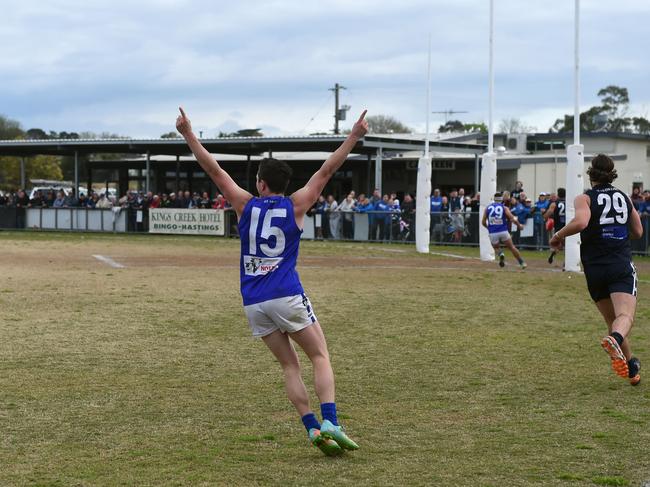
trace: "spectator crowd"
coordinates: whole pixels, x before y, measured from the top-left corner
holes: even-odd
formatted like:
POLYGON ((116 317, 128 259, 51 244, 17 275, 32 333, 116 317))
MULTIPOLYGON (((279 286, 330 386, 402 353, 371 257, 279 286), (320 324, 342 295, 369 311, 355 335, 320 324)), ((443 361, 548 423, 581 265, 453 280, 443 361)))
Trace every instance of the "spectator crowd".
MULTIPOLYGON (((376 188, 370 196, 352 191, 337 202, 333 194, 321 195, 308 214, 314 219, 315 239, 365 239, 379 241, 413 241, 415 237, 415 197, 406 192, 400 200, 396 192, 383 194, 376 188), (361 224, 357 214, 366 214, 368 219, 361 224)), ((220 193, 212 197, 206 192, 181 191, 155 194, 151 192, 144 193, 132 190, 120 197, 107 190, 76 195, 62 190, 35 191, 31 199, 23 189, 12 192, 0 193, 0 207, 21 208, 85 208, 141 210, 145 212, 152 208, 167 208, 228 209, 230 205, 220 193)), ((479 240, 480 214, 480 193, 467 194, 464 188, 452 189, 445 193, 436 187, 430 198, 430 232, 432 243, 477 244, 479 240)), ((503 192, 503 202, 526 229, 521 231, 513 228, 512 234, 515 245, 539 249, 546 248, 554 230, 553 220, 559 202, 564 201, 565 193, 563 188, 558 188, 556 192, 540 192, 535 201, 526 193, 522 181, 517 181, 513 190, 503 192)), ((634 206, 640 214, 646 231, 650 229, 650 191, 635 186, 630 197, 634 206)), ((129 225, 131 230, 146 230, 146 222, 141 224, 142 219, 138 219, 138 224, 129 225)), ((635 249, 645 252, 646 244, 641 242, 642 249, 635 249)))
POLYGON ((16 191, 0 194, 0 207, 33 208, 92 208, 107 209, 116 207, 123 208, 143 209, 156 208, 179 208, 224 209, 230 207, 222 194, 218 194, 212 199, 206 191, 201 194, 195 192, 185 191, 157 194, 151 192, 143 193, 133 190, 120 197, 107 190, 97 192, 91 191, 89 195, 82 193, 77 197, 72 189, 69 193, 63 190, 35 191, 31 199, 24 190, 20 189, 16 191))

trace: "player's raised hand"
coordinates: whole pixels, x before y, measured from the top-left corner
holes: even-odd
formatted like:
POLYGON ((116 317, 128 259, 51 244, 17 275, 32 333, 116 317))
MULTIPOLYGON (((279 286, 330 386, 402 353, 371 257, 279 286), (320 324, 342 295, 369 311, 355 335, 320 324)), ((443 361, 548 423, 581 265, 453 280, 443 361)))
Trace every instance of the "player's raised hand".
POLYGON ((177 118, 176 123, 176 127, 179 132, 183 135, 185 135, 192 132, 192 128, 191 123, 189 119, 186 115, 182 107, 179 106, 180 114, 177 118))
POLYGON ((368 131, 368 123, 365 119, 366 114, 368 110, 364 110, 357 121, 352 128, 351 133, 359 138, 363 137, 368 131))

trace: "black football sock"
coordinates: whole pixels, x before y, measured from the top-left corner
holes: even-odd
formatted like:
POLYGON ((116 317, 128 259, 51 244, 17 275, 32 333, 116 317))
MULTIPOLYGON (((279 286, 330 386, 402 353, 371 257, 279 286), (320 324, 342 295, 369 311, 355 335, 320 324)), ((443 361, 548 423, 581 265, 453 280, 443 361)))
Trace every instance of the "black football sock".
POLYGON ((610 336, 611 336, 615 339, 619 346, 622 346, 622 344, 624 340, 624 338, 620 333, 616 332, 612 332, 610 336))

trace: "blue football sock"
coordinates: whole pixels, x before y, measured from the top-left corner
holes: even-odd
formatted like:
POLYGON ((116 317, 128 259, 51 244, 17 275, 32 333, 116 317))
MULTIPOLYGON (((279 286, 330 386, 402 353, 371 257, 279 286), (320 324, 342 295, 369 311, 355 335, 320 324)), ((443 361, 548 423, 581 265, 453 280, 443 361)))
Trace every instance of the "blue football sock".
POLYGON ((312 412, 311 412, 301 417, 301 419, 307 431, 309 432, 309 430, 313 428, 320 429, 320 425, 314 413, 312 412))
POLYGON ((332 403, 321 403, 321 414, 324 420, 328 420, 337 427, 338 423, 336 409, 336 405, 333 401, 332 403))

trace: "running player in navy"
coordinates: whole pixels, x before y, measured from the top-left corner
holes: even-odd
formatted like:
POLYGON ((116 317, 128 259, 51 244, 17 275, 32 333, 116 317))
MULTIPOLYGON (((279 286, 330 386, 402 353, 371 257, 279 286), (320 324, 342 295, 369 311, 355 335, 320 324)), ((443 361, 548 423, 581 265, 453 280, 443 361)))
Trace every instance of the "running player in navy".
POLYGON ((609 335, 603 338, 601 344, 610 357, 612 366, 617 375, 629 379, 633 386, 640 382, 640 361, 632 355, 629 339, 636 308, 637 280, 636 270, 632 262, 630 239, 640 239, 643 233, 641 221, 628 196, 611 184, 617 176, 613 160, 606 155, 600 154, 593 159, 587 173, 593 188, 575 198, 575 217, 551 238, 550 244, 553 249, 561 250, 566 237, 580 233, 581 247, 581 259, 590 295, 608 326, 609 335))
MULTIPOLYGON (((545 218, 552 218, 554 223, 554 232, 556 233, 566 225, 566 192, 565 188, 558 188, 557 193, 558 200, 550 204, 545 214, 545 218)), ((555 255, 559 252, 551 248, 551 252, 548 258, 548 263, 552 265, 555 255)))
POLYGON ((240 270, 241 278, 241 290, 245 312, 254 337, 260 337, 278 360, 282 368, 288 397, 300 415, 312 444, 318 447, 327 455, 338 455, 343 449, 354 450, 359 446, 343 432, 337 421, 334 376, 325 339, 310 302, 303 289, 295 268, 305 215, 317 200, 332 175, 340 168, 355 145, 367 133, 366 110, 362 113, 348 137, 304 186, 289 197, 285 196, 292 170, 283 160, 263 159, 258 169, 256 187, 260 197, 255 197, 237 185, 203 146, 193 133, 190 121, 181 107, 176 123, 177 130, 182 134, 199 163, 231 204, 237 215, 241 246, 240 270), (321 404, 322 423, 319 423, 309 404, 309 396, 302 379, 299 360, 290 338, 300 346, 313 364, 314 386, 321 404))
POLYGON ((503 197, 501 193, 495 193, 493 202, 486 207, 482 220, 482 225, 488 229, 489 234, 492 246, 498 254, 498 262, 500 267, 505 267, 505 257, 504 252, 500 249, 502 244, 510 250, 523 270, 527 267, 520 253, 512 241, 509 231, 510 222, 516 224, 520 230, 524 227, 520 224, 517 219, 503 203, 503 197))

